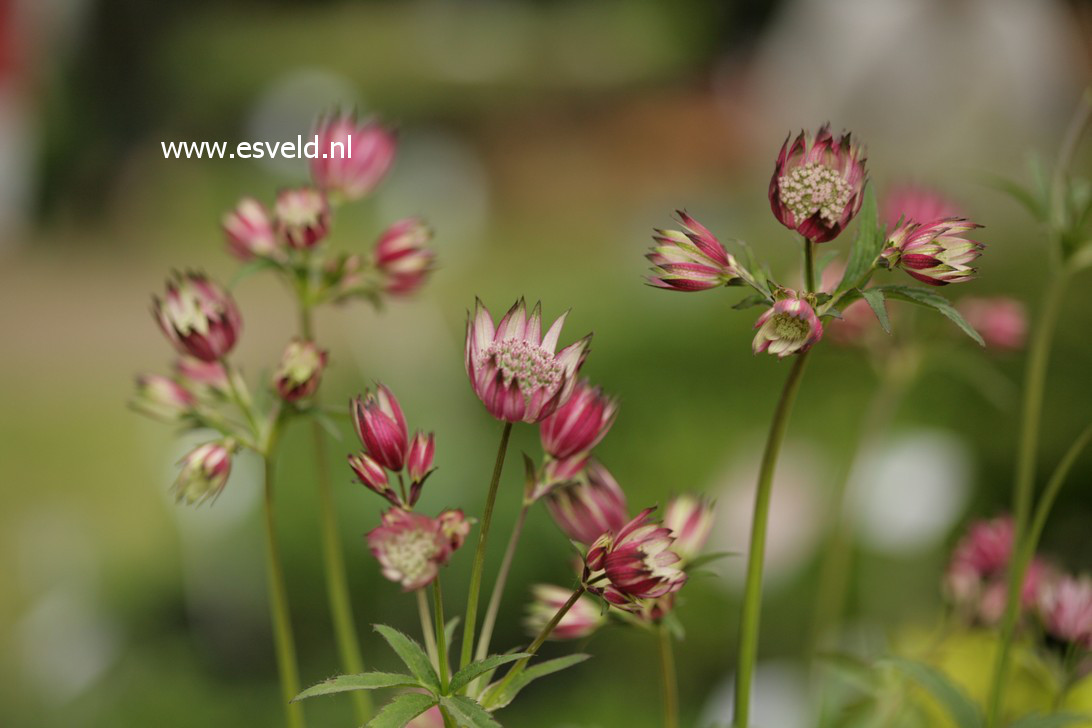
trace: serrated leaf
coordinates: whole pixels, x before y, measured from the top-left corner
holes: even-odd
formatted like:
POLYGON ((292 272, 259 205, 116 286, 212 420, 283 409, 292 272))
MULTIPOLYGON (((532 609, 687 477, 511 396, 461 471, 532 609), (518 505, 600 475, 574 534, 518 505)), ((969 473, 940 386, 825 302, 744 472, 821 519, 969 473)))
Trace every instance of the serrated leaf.
POLYGON ((886 297, 905 301, 932 308, 953 322, 965 333, 981 346, 985 346, 985 342, 978 333, 948 301, 945 297, 926 289, 908 286, 896 285, 877 286, 877 290, 882 290, 886 297))
POLYGON ((882 659, 878 664, 889 666, 918 684, 934 697, 959 728, 982 728, 984 721, 982 715, 977 707, 963 691, 941 672, 932 666, 914 660, 897 657, 882 659))
POLYGON ((420 684, 435 693, 439 693, 440 689, 439 679, 430 661, 422 647, 405 634, 385 625, 378 624, 373 627, 384 638, 410 671, 417 679, 420 684))
POLYGON ((866 289, 861 289, 862 296, 872 309, 878 320, 883 330, 887 333, 891 332, 890 322, 886 308, 884 294, 883 290, 879 288, 868 288, 866 289))
POLYGON ((317 696, 357 690, 367 690, 394 687, 419 687, 419 682, 414 676, 398 673, 371 672, 359 674, 340 675, 317 684, 300 692, 292 701, 293 702, 317 696))
POLYGON ((441 704, 460 728, 501 728, 501 724, 496 721, 481 705, 472 699, 465 696, 448 696, 441 699, 441 704))
POLYGON ((1032 715, 1021 718, 1011 724, 1008 728, 1064 728, 1068 726, 1087 721, 1092 720, 1092 716, 1066 713, 1060 713, 1051 715, 1032 715))
POLYGON ((502 693, 496 694, 495 690, 500 685, 492 686, 485 691, 485 702, 489 710, 501 709, 511 703, 521 690, 536 679, 558 672, 580 663, 588 659, 591 655, 580 653, 569 655, 542 662, 527 668, 517 676, 507 685, 502 693))
POLYGON ((764 306, 769 304, 769 300, 764 294, 757 293, 747 296, 732 306, 733 309, 738 310, 743 310, 758 306, 764 306))
POLYGON ((438 699, 434 696, 422 693, 405 693, 398 696, 388 703, 366 724, 366 728, 403 728, 411 720, 438 704, 438 699))
POLYGON ((857 235, 852 246, 844 274, 836 292, 842 292, 864 285, 875 262, 882 251, 885 237, 879 225, 877 204, 873 185, 869 184, 864 193, 864 200, 858 216, 857 235))
POLYGON ((479 661, 473 662, 461 669, 452 677, 449 689, 451 693, 457 693, 474 679, 483 674, 494 670, 500 666, 527 657, 531 657, 531 653, 512 653, 514 654, 493 655, 479 661))
POLYGON ((240 267, 231 280, 228 287, 231 290, 244 280, 255 274, 264 270, 274 269, 281 270, 281 265, 269 259, 260 258, 249 262, 240 267))

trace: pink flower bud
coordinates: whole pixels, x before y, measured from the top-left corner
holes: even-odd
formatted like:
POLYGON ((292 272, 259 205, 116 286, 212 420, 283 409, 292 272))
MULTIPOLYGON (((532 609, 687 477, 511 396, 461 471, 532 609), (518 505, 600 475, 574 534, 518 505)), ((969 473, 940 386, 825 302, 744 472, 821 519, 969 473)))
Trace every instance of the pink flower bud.
POLYGON ((402 470, 404 464, 408 446, 408 431, 402 410, 396 398, 384 385, 378 385, 376 394, 367 389, 363 397, 356 397, 351 406, 356 432, 368 454, 384 467, 395 472, 402 470))
POLYGON ((193 411, 196 401, 195 397, 184 387, 170 378, 155 374, 146 374, 136 377, 137 392, 131 406, 143 414, 167 422, 176 422, 181 420, 193 411))
POLYGON ((374 492, 390 501, 394 506, 403 506, 401 500, 394 489, 390 487, 386 471, 373 459, 363 452, 359 454, 350 454, 347 461, 361 483, 374 492))
POLYGON ((1003 297, 991 298, 966 298, 960 301, 957 307, 969 324, 979 332, 988 347, 1003 350, 1018 350, 1023 348, 1026 339, 1027 325, 1025 306, 1015 299, 1003 297))
POLYGON ((814 138, 803 130, 790 147, 787 137, 778 157, 770 183, 768 196, 773 213, 779 222, 816 244, 836 238, 859 211, 863 201, 862 193, 866 180, 865 163, 860 146, 853 143, 848 132, 835 141, 827 125, 823 125, 814 138))
POLYGON ((238 259, 245 262, 258 258, 275 258, 279 250, 271 219, 265 207, 254 198, 245 197, 237 204, 236 208, 225 214, 222 223, 223 230, 227 238, 229 251, 238 259))
POLYGON ((714 525, 714 506, 708 498, 685 494, 674 497, 668 501, 664 511, 664 526, 670 529, 675 539, 672 550, 680 556, 683 561, 691 561, 701 553, 714 525))
POLYGON ((681 588, 688 577, 680 567, 681 558, 672 550, 674 539, 670 529, 647 519, 654 509, 648 508, 616 532, 608 532, 600 536, 589 550, 587 555, 584 582, 592 593, 600 594, 610 603, 628 610, 640 609, 641 605, 635 600, 660 598, 681 588))
POLYGON ((242 327, 242 320, 235 302, 228 293, 200 273, 190 272, 183 274, 177 273, 168 281, 165 297, 153 299, 153 314, 162 331, 179 352, 206 362, 216 361, 227 355, 234 346, 242 327))
POLYGON ((472 521, 466 517, 461 509, 449 509, 440 513, 437 519, 441 532, 449 545, 449 550, 442 562, 446 564, 451 554, 463 545, 471 527, 472 521))
POLYGON ((222 364, 218 361, 207 362, 190 357, 180 357, 175 364, 175 369, 178 375, 198 397, 206 397, 212 394, 222 394, 228 392, 230 387, 227 375, 222 364))
POLYGON ((465 367, 475 393, 494 417, 502 421, 536 423, 547 417, 569 398, 576 384, 576 376, 587 354, 590 335, 554 354, 566 314, 559 317, 543 337, 541 333, 540 305, 536 304, 528 318, 524 299, 520 299, 495 327, 489 312, 480 300, 476 301, 474 314, 468 318, 465 354, 465 367))
POLYGON ((930 188, 912 184, 894 187, 885 196, 881 207, 880 220, 887 229, 894 229, 900 221, 907 222, 926 223, 946 218, 964 217, 960 207, 940 193, 930 188))
POLYGON ((315 185, 338 200, 355 200, 367 196, 387 173, 393 161, 396 145, 394 134, 377 123, 359 121, 351 114, 342 114, 320 119, 315 130, 318 138, 319 156, 310 160, 311 174, 315 185), (342 144, 340 148, 331 147, 334 142, 342 144))
POLYGON ((296 339, 289 343, 284 353, 279 367, 274 376, 274 385, 280 397, 287 402, 294 402, 312 397, 319 385, 327 360, 327 352, 318 348, 313 342, 296 339))
POLYGON ((705 290, 729 284, 739 279, 738 264, 714 235, 685 212, 680 210, 676 213, 683 225, 683 231, 657 229, 654 239, 657 243, 645 257, 653 264, 653 274, 647 278, 650 285, 664 289, 690 292, 705 290))
POLYGON ((1045 627, 1050 635, 1064 642, 1079 646, 1085 650, 1092 650, 1092 579, 1086 576, 1079 578, 1066 575, 1060 578, 1053 584, 1043 590, 1039 605, 1040 613, 1045 627))
POLYGON ((274 210, 275 228, 279 238, 292 248, 299 250, 309 249, 319 244, 326 236, 329 230, 329 210, 327 202, 323 194, 314 188, 302 188, 282 190, 277 197, 274 210))
POLYGON ((226 485, 231 469, 231 457, 235 445, 229 441, 223 442, 210 442, 199 446, 186 455, 181 461, 182 468, 173 486, 177 501, 187 505, 200 504, 209 499, 215 499, 226 485))
POLYGON ((922 224, 906 222, 896 228, 889 236, 881 257, 890 268, 899 267, 915 279, 930 285, 939 286, 971 280, 976 275, 976 269, 970 266, 980 255, 985 245, 963 237, 965 233, 983 226, 958 218, 949 218, 922 224))
POLYGON ((585 380, 579 380, 567 401, 540 423, 540 436, 543 448, 550 456, 558 460, 564 460, 593 449, 603 438, 612 426, 618 410, 617 401, 604 395, 600 387, 593 387, 585 380))
POLYGON ((421 287, 431 271, 436 254, 426 246, 432 237, 432 230, 418 218, 408 218, 394 223, 383 232, 376 244, 374 252, 374 261, 376 268, 383 277, 383 285, 386 292, 393 295, 409 295, 421 287))
MULTIPOLYGON (((581 639, 589 636, 607 622, 607 615, 595 600, 583 595, 570 608, 558 623, 550 635, 551 640, 568 640, 581 639)), ((528 633, 536 636, 541 633, 556 614, 567 602, 572 595, 572 589, 546 584, 537 584, 532 587, 533 601, 528 605, 524 625, 528 633)))
POLYGON ((546 496, 545 502, 548 510, 556 523, 569 538, 587 545, 592 544, 604 532, 620 529, 628 519, 625 495, 617 482, 606 468, 596 461, 591 461, 579 479, 553 488, 546 496))
POLYGON ((445 535, 438 520, 397 508, 393 508, 384 514, 381 525, 367 534, 367 541, 371 551, 380 564, 384 577, 401 585, 405 591, 412 591, 428 585, 437 577, 439 566, 446 563, 451 551, 451 542, 445 535))
POLYGON ((794 296, 779 300, 774 305, 761 315, 754 326, 758 331, 753 341, 752 351, 756 354, 766 352, 781 358, 806 351, 823 337, 823 326, 811 305, 804 298, 794 296))
POLYGON ((422 482, 432 470, 435 450, 434 434, 430 433, 426 436, 423 432, 417 432, 410 445, 406 460, 407 473, 412 483, 417 484, 422 482))

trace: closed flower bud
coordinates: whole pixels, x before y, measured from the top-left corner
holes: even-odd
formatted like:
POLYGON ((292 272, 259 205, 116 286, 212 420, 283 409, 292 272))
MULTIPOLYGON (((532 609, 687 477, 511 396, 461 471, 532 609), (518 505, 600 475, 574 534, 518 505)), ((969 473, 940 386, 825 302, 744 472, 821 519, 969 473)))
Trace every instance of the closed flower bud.
POLYGON ((224 216, 222 226, 227 239, 229 251, 238 259, 245 262, 260 258, 276 258, 279 250, 271 219, 265 207, 254 198, 244 197, 236 207, 224 216))
POLYGON ((329 210, 327 202, 322 192, 313 188, 303 188, 283 190, 277 196, 274 210, 275 228, 280 239, 289 246, 298 250, 310 249, 319 244, 326 236, 329 230, 329 210))
POLYGON ((376 392, 366 391, 363 397, 357 397, 352 403, 353 420, 357 434, 367 453, 385 468, 396 472, 402 470, 408 447, 408 431, 402 410, 396 398, 384 385, 378 385, 376 392))
POLYGON ((372 553, 379 562, 384 576, 390 580, 401 584, 405 591, 412 591, 428 585, 437 577, 439 566, 446 563, 451 552, 451 543, 438 520, 397 508, 393 508, 384 514, 381 525, 367 534, 367 542, 372 553))
POLYGON ((176 422, 184 418, 193 411, 196 401, 195 397, 184 387, 174 380, 164 376, 155 374, 145 374, 137 377, 137 393, 132 402, 132 407, 143 414, 167 422, 176 422))
POLYGON ((766 352, 781 358, 792 354, 803 353, 822 338, 823 326, 811 305, 804 299, 796 296, 779 300, 769 309, 761 315, 754 326, 758 331, 754 338, 752 347, 755 354, 766 352))
POLYGON ((584 472, 577 480, 555 487, 547 493, 545 503, 554 521, 570 539, 589 545, 605 532, 620 529, 628 519, 625 495, 617 482, 606 468, 596 461, 591 461, 584 472))
POLYGON ((684 230, 657 230, 654 239, 657 243, 645 257, 653 264, 652 273, 647 280, 651 286, 678 291, 700 291, 728 284, 739 279, 739 268, 734 258, 711 232, 683 211, 676 211, 684 230))
POLYGON ((351 201, 362 198, 369 194, 387 173, 393 161, 396 145, 394 134, 376 122, 370 121, 358 121, 353 114, 341 114, 320 119, 315 130, 318 140, 318 156, 310 160, 311 177, 315 185, 337 200, 351 201), (339 151, 335 151, 334 143, 340 144, 339 151))
POLYGON ((274 385, 280 397, 287 402, 294 402, 312 397, 319 385, 327 360, 327 352, 320 349, 313 342, 296 339, 289 343, 284 353, 279 367, 274 377, 274 385))
POLYGON ((182 468, 173 487, 178 502, 188 505, 200 504, 219 495, 227 483, 231 468, 231 457, 235 448, 231 441, 211 442, 199 446, 187 454, 181 461, 182 468))
POLYGON ((664 511, 664 526, 670 529, 675 539, 672 550, 679 555, 684 562, 689 562, 699 555, 704 547, 714 524, 714 506, 707 498, 684 494, 675 497, 668 501, 664 511))
POLYGON ((1019 350, 1024 346, 1027 330, 1027 319, 1024 305, 1015 299, 1004 297, 968 298, 959 301, 957 308, 971 326, 979 332, 988 347, 1000 350, 1019 350))
POLYGON ((863 201, 862 192, 866 181, 865 166, 862 149, 852 142, 850 133, 843 134, 836 142, 827 125, 823 125, 814 138, 803 130, 790 146, 788 137, 780 152, 770 183, 768 195, 772 211, 779 222, 816 244, 836 238, 859 211, 863 201))
POLYGON ((398 495, 390 485, 387 474, 383 467, 365 453, 349 454, 347 461, 361 483, 374 492, 383 497, 396 506, 403 505, 398 495))
POLYGON ((627 610, 635 611, 641 608, 640 599, 656 599, 679 590, 686 581, 687 575, 680 567, 681 558, 671 549, 674 539, 669 528, 648 520, 653 509, 648 508, 616 532, 608 532, 600 536, 587 552, 584 582, 592 593, 600 594, 610 603, 627 610))
POLYGON ((1044 626, 1051 636, 1063 642, 1074 645, 1084 650, 1092 650, 1092 579, 1086 576, 1077 578, 1066 575, 1042 591, 1039 607, 1044 626))
POLYGON ((179 358, 175 365, 175 370, 182 381, 199 397, 206 397, 213 394, 222 394, 228 392, 230 388, 227 372, 219 361, 206 362, 195 358, 183 356, 179 358))
POLYGON ((567 401, 552 414, 540 422, 539 430, 543 448, 553 459, 562 460, 591 451, 603 438, 612 426, 618 410, 617 401, 605 395, 599 387, 593 387, 585 380, 579 380, 567 401))
POLYGON ((427 436, 421 432, 417 432, 409 447, 406 462, 407 473, 412 483, 422 483, 433 469, 433 463, 435 451, 434 435, 430 432, 427 436))
POLYGON ((382 233, 374 248, 374 263, 383 280, 382 284, 386 293, 394 295, 407 295, 416 291, 425 281, 432 269, 436 254, 427 246, 432 237, 432 230, 418 218, 408 218, 394 223, 382 233))
POLYGON ((959 218, 949 218, 925 223, 903 222, 889 236, 881 256, 889 268, 898 267, 917 280, 930 285, 939 286, 971 280, 976 275, 976 269, 970 266, 981 254, 984 244, 962 237, 968 232, 982 226, 959 218))
MULTIPOLYGON (((568 610, 552 631, 548 639, 559 641, 581 639, 589 636, 607 622, 607 615, 595 600, 583 595, 568 610)), ((537 584, 532 587, 533 601, 528 605, 524 625, 529 634, 538 636, 572 596, 572 589, 546 584, 537 584)))
POLYGON ((153 314, 162 331, 179 352, 205 362, 217 361, 227 355, 234 346, 242 328, 242 320, 236 304, 229 294, 202 274, 192 272, 175 275, 167 284, 166 293, 163 299, 155 298, 153 302, 153 314))

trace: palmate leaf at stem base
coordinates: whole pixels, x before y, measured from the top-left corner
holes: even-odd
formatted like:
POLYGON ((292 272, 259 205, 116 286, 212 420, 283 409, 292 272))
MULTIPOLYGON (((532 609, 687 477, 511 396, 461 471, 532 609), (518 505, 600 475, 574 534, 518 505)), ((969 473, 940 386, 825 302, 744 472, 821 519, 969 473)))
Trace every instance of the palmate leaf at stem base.
POLYGON ((518 693, 531 682, 539 678, 562 670, 587 660, 591 655, 581 653, 577 653, 562 657, 548 660, 527 668, 510 682, 501 694, 494 694, 495 686, 491 686, 485 690, 485 707, 490 710, 496 710, 504 707, 511 703, 518 693))
POLYGON ((501 728, 501 724, 496 721, 481 705, 471 698, 464 696, 447 696, 441 699, 441 705, 455 722, 458 728, 501 728))
POLYGON ((366 724, 366 728, 403 728, 411 720, 438 704, 439 700, 434 695, 412 692, 401 694, 388 703, 366 724))
POLYGON ((472 663, 461 669, 452 677, 449 688, 449 693, 457 693, 477 677, 493 670, 502 665, 532 656, 530 653, 510 653, 512 654, 494 655, 472 663))
POLYGON ((373 627, 385 639, 421 685, 436 694, 440 694, 440 686, 439 679, 426 653, 420 645, 403 633, 385 625, 380 624, 373 627))

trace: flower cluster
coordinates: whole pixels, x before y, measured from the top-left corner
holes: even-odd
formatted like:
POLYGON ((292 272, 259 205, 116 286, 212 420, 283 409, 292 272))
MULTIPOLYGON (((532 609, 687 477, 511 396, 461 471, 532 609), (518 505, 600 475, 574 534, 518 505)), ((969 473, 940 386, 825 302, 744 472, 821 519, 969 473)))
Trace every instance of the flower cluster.
POLYGON ((383 515, 381 525, 368 533, 367 540, 371 552, 380 563, 383 575, 388 579, 401 584, 405 591, 413 591, 428 585, 437 577, 439 567, 447 564, 451 556, 463 543, 469 531, 470 523, 460 510, 448 510, 433 518, 398 508, 392 508, 383 515))

